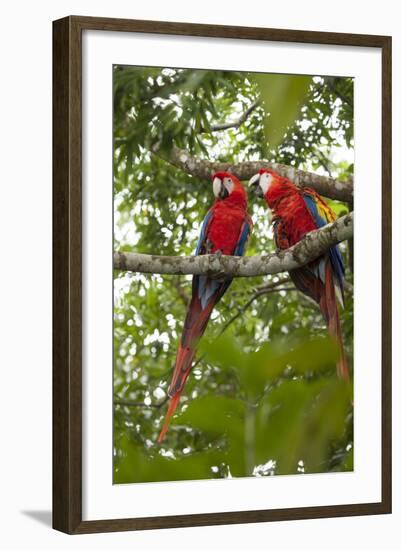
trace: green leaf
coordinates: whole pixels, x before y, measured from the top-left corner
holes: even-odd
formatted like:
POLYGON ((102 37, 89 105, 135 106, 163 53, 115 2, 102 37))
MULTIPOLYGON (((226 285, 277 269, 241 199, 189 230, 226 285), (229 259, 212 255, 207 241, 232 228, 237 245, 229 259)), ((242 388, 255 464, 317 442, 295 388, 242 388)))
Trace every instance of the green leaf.
POLYGON ((312 81, 311 77, 305 76, 278 74, 258 74, 253 77, 259 87, 260 95, 265 111, 264 125, 265 131, 265 137, 271 150, 277 147, 282 141, 285 133, 294 122, 298 115, 308 92, 309 87, 312 81))
POLYGON ((192 401, 184 412, 177 418, 176 422, 190 425, 197 429, 216 434, 237 434, 239 425, 243 422, 244 412, 244 403, 239 400, 221 396, 216 396, 210 395, 192 401))
POLYGON ((178 459, 154 454, 145 454, 141 449, 139 445, 125 437, 120 442, 120 456, 115 460, 114 477, 113 482, 119 484, 123 483, 146 482, 173 481, 185 479, 203 479, 211 477, 211 467, 219 464, 222 458, 218 452, 212 451, 208 451, 187 456, 178 459))
POLYGON ((282 383, 267 396, 259 405, 257 415, 257 457, 260 462, 265 462, 271 458, 277 460, 277 473, 286 474, 297 473, 299 460, 303 461, 306 472, 328 471, 327 463, 330 453, 330 443, 342 436, 345 426, 347 413, 350 406, 350 393, 349 388, 345 382, 337 379, 324 379, 306 384, 301 380, 290 380, 282 383))

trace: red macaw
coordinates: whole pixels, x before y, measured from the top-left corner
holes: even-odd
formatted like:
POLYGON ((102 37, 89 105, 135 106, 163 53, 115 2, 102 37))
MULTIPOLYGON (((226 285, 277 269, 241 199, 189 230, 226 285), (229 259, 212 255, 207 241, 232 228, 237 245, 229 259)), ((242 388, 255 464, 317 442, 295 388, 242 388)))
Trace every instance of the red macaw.
MULTIPOLYGON (((275 242, 277 247, 282 250, 286 249, 298 242, 309 232, 332 222, 336 219, 336 215, 315 190, 308 188, 300 189, 288 179, 280 176, 271 170, 262 169, 250 179, 250 185, 255 187, 256 194, 263 197, 273 213, 273 225, 275 242)), ((337 373, 341 377, 349 380, 349 373, 343 343, 337 301, 343 306, 344 301, 344 278, 345 270, 339 246, 332 246, 323 256, 303 267, 290 271, 290 276, 296 287, 302 292, 317 302, 326 321, 329 334, 337 341, 340 354, 337 364, 337 373)))
MULTIPOLYGON (((243 256, 252 227, 252 221, 247 212, 247 195, 246 191, 238 179, 233 175, 227 172, 218 172, 213 175, 213 190, 216 200, 204 219, 195 255, 218 253, 225 255, 243 256)), ((191 369, 196 350, 196 344, 204 332, 214 307, 222 297, 232 282, 232 278, 221 280, 202 275, 192 277, 192 298, 187 313, 177 353, 175 366, 171 382, 168 389, 170 402, 162 429, 158 439, 159 443, 163 440, 171 418, 178 405, 184 386, 191 369)))

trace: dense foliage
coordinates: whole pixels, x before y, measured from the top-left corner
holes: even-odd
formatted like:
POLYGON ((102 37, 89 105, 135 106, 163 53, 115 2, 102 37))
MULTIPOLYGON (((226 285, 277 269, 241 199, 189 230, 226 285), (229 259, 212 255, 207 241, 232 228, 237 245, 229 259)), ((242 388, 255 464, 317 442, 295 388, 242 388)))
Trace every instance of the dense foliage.
MULTIPOLYGON (((115 272, 114 333, 114 479, 115 483, 329 471, 352 469, 353 426, 350 388, 335 378, 336 349, 327 338, 324 321, 318 308, 295 289, 285 272, 277 276, 236 279, 212 316, 181 401, 181 405, 162 445, 155 443, 166 410, 165 397, 190 293, 190 277, 152 275, 115 272)), ((116 66, 114 72, 114 166, 115 250, 186 256, 194 252, 201 222, 213 199, 210 182, 199 180, 169 164, 169 153, 174 144, 201 158, 234 162, 265 158, 346 180, 352 174, 353 120, 353 79, 326 77, 307 78, 215 71, 147 68, 116 66), (216 124, 240 120, 236 127, 216 131, 216 124)), ((250 197, 250 210, 256 226, 247 253, 258 255, 274 249, 269 215, 263 204, 250 197)), ((352 269, 347 268, 346 307, 341 312, 346 350, 351 368, 353 349, 353 312, 352 269)), ((348 210, 349 205, 328 201, 338 215, 348 210)), ((347 265, 351 265, 347 243, 341 244, 347 265)))

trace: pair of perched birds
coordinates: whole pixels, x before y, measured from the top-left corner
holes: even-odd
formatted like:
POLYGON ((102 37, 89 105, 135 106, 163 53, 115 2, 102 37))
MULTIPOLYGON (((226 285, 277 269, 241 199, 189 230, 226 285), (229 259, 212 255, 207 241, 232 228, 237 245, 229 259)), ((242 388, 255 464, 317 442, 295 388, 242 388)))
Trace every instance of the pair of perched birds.
MULTIPOLYGON (((314 189, 300 189, 288 179, 280 176, 271 170, 261 169, 249 182, 257 196, 263 197, 273 213, 274 240, 278 249, 285 250, 299 241, 309 232, 334 221, 336 217, 334 213, 314 189)), ((252 228, 252 220, 247 211, 247 193, 241 183, 234 175, 227 172, 216 172, 212 178, 215 201, 204 219, 195 255, 219 253, 226 255, 243 256, 252 228)), ((191 369, 196 351, 196 344, 204 332, 214 307, 222 297, 232 282, 231 278, 219 280, 203 275, 196 275, 192 281, 192 297, 188 309, 177 353, 174 371, 168 391, 168 395, 170 399, 168 409, 158 442, 163 440, 171 418, 177 408, 183 388, 191 369)), ((339 358, 337 364, 337 372, 339 376, 347 379, 349 375, 342 339, 337 300, 343 304, 344 266, 338 246, 332 246, 324 255, 307 265, 291 271, 290 276, 296 287, 318 304, 327 324, 329 334, 337 341, 339 349, 339 358)))

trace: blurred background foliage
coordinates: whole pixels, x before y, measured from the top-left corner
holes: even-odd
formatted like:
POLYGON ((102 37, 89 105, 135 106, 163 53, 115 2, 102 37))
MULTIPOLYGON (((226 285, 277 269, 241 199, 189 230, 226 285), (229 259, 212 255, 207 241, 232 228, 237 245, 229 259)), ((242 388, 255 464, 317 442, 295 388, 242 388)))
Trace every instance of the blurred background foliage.
MULTIPOLYGON (((237 279, 213 313, 178 410, 162 445, 155 443, 166 411, 166 394, 191 288, 191 277, 148 275, 116 271, 114 282, 114 483, 255 476, 353 470, 353 423, 350 389, 335 377, 336 349, 327 337, 324 321, 317 306, 297 291, 286 273, 273 276, 237 279)), ((194 252, 202 220, 213 199, 210 182, 200 180, 170 165, 167 158, 175 145, 203 159, 236 162, 263 158, 346 180, 353 172, 353 82, 350 78, 252 74, 236 72, 114 66, 114 250, 186 256, 194 252)), ((250 197, 250 210, 256 227, 247 251, 248 255, 274 251, 270 216, 263 204, 250 197)), ((347 266, 345 307, 341 312, 345 345, 351 369, 353 357, 353 281, 349 246, 341 244, 347 266)), ((328 200, 338 216, 348 211, 350 205, 328 200)))

